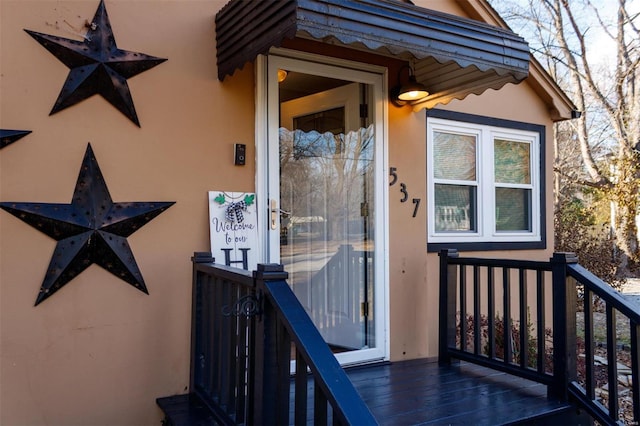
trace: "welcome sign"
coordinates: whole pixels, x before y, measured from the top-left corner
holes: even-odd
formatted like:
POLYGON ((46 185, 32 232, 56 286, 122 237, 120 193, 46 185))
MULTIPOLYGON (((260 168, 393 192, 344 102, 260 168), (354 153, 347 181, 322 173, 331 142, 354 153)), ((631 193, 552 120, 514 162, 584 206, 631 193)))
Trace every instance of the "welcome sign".
POLYGON ((220 191, 209 191, 209 210, 211 251, 216 263, 252 271, 257 268, 258 243, 256 206, 255 199, 255 193, 251 193, 220 191))

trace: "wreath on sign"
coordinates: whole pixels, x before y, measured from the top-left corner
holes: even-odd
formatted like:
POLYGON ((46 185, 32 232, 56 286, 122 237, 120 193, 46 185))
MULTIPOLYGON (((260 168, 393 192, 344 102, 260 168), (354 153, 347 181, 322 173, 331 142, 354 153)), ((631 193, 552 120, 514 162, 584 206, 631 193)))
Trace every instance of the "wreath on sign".
POLYGON ((233 223, 234 221, 239 224, 243 222, 244 218, 243 212, 248 212, 248 207, 254 204, 255 194, 246 194, 243 200, 235 202, 231 201, 227 201, 225 194, 221 193, 213 200, 222 206, 226 204, 225 217, 226 220, 233 223))

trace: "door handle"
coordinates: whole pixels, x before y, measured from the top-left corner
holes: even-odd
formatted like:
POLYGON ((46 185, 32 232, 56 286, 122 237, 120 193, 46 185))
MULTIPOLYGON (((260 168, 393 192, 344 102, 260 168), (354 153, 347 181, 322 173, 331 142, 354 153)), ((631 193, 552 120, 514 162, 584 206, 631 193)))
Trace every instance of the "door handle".
POLYGON ((271 227, 272 231, 277 229, 277 225, 278 217, 280 211, 277 206, 277 202, 274 198, 271 201, 271 227))

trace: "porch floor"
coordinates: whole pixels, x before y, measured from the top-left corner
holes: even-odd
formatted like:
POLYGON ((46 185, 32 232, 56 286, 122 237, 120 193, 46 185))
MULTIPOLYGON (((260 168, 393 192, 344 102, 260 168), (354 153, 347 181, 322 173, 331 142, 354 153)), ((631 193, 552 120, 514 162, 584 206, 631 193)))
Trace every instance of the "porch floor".
POLYGON ((450 366, 441 366, 436 362, 425 360, 413 360, 349 368, 345 371, 380 425, 463 425, 467 426, 517 424, 528 425, 544 425, 577 424, 572 416, 575 411, 569 404, 548 400, 546 386, 493 370, 463 362, 450 366))

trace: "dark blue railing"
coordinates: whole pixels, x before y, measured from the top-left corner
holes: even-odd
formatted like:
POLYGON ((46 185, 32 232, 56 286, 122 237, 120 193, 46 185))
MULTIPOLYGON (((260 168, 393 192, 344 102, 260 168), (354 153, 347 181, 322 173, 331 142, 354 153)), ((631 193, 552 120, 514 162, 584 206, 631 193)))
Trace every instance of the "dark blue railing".
POLYGON ((635 308, 615 290, 579 265, 574 254, 557 253, 547 262, 459 257, 456 250, 442 250, 440 254, 440 330, 439 359, 443 364, 458 359, 486 366, 547 385, 550 397, 576 403, 602 424, 638 423, 640 419, 640 389, 638 341, 640 336, 640 316, 635 308), (619 314, 629 321, 630 335, 628 349, 631 361, 631 408, 621 415, 618 389, 616 321, 619 314), (606 378, 609 388, 606 396, 596 394, 595 368, 594 306, 604 304, 607 356, 606 378), (579 340, 576 319, 581 296, 581 308, 584 314, 584 345, 578 345, 579 340), (578 357, 584 357, 584 368, 578 369, 578 357))
POLYGON ((306 424, 309 420, 316 424, 376 424, 376 420, 364 403, 286 281, 287 274, 281 265, 259 265, 258 270, 252 273, 215 264, 208 253, 196 253, 194 259, 191 382, 190 392, 215 415, 221 424, 306 424), (295 360, 295 377, 292 384, 291 359, 295 360))

